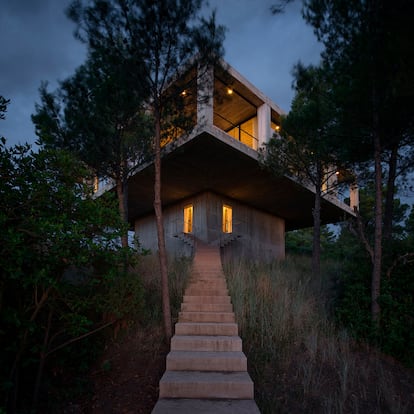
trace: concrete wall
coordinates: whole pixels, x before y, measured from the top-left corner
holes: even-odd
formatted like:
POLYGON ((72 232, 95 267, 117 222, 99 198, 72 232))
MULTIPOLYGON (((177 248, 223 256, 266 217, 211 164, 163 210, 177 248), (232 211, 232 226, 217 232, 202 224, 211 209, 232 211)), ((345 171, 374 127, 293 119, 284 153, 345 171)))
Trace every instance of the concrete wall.
MULTIPOLYGON (((191 242, 191 237, 194 236, 210 244, 222 246, 222 256, 229 260, 240 257, 261 260, 283 259, 285 255, 284 235, 285 231, 284 220, 235 201, 211 192, 206 192, 189 199, 184 200, 176 205, 164 208, 164 220, 166 244, 168 252, 177 256, 188 256, 192 254, 191 242), (189 204, 193 204, 193 235, 183 236, 183 208, 189 204), (233 232, 229 234, 222 233, 222 210, 223 204, 231 206, 233 213, 233 232)), ((158 251, 155 217, 151 215, 135 220, 135 232, 142 246, 154 252, 158 251)))

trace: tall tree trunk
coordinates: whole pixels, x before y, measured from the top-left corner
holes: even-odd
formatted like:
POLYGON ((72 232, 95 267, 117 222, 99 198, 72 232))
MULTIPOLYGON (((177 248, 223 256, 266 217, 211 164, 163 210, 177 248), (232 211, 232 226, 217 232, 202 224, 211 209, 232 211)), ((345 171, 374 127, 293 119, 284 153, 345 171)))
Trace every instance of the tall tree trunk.
MULTIPOLYGON (((116 187, 118 202, 119 213, 123 224, 128 222, 127 214, 126 201, 126 186, 121 178, 117 178, 116 183, 116 187)), ((128 231, 126 228, 121 235, 121 243, 122 247, 128 247, 128 231)))
POLYGON ((388 176, 387 183, 385 204, 384 217, 384 235, 383 233, 384 240, 389 241, 392 237, 394 206, 395 184, 397 168, 398 154, 398 146, 394 145, 391 151, 390 157, 388 161, 388 176))
MULTIPOLYGON (((26 349, 28 338, 30 332, 29 328, 26 328, 23 335, 11 369, 9 377, 9 381, 13 384, 11 391, 9 391, 6 402, 7 407, 8 406, 11 413, 15 413, 17 408, 17 404, 19 381, 19 371, 21 360, 26 349)), ((53 287, 49 286, 42 294, 40 298, 37 297, 38 291, 37 285, 33 293, 34 299, 34 309, 29 320, 31 322, 35 321, 40 311, 48 300, 53 287)))
POLYGON ((161 275, 162 297, 162 304, 165 334, 168 343, 172 336, 172 328, 170 302, 168 274, 167 255, 165 243, 161 198, 161 137, 160 114, 159 108, 155 107, 155 163, 154 202, 158 240, 159 259, 161 275))
POLYGON ((382 146, 380 122, 380 99, 383 86, 378 79, 378 72, 380 63, 377 59, 379 51, 383 43, 380 21, 380 10, 382 6, 382 2, 377 0, 371 0, 367 2, 368 12, 371 13, 370 23, 371 41, 371 68, 372 72, 371 76, 372 82, 372 126, 375 172, 375 206, 373 264, 371 284, 371 315, 373 323, 378 326, 380 321, 381 311, 378 301, 380 295, 381 289, 382 257, 383 218, 382 195, 382 182, 383 176, 382 172, 381 157, 382 146))
POLYGON ((374 144, 375 178, 375 219, 374 242, 374 254, 371 285, 371 314, 373 322, 377 324, 379 323, 380 315, 380 306, 378 302, 378 299, 380 295, 382 266, 382 177, 381 154, 381 146, 378 131, 375 131, 374 144))
POLYGON ((44 337, 43 347, 40 353, 40 358, 36 377, 33 394, 32 407, 33 412, 35 412, 37 407, 40 387, 47 355, 47 349, 49 341, 50 331, 53 312, 51 308, 48 315, 47 324, 44 337))
POLYGON ((315 197, 313 213, 313 234, 312 257, 312 271, 315 276, 320 275, 320 264, 321 248, 320 244, 321 234, 321 190, 322 170, 321 166, 318 166, 318 172, 317 183, 315 187, 315 197))

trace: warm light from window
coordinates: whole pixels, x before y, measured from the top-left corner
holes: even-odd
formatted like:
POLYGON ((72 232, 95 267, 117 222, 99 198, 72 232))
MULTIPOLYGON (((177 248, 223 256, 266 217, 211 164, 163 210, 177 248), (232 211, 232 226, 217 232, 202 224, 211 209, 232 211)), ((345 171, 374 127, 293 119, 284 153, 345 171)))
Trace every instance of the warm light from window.
POLYGON ((180 95, 183 97, 185 97, 187 95, 187 91, 185 90, 183 90, 180 95))
POLYGON ((228 95, 232 95, 233 93, 233 89, 229 87, 227 89, 227 93, 228 95))
POLYGON ((275 123, 277 122, 271 121, 271 128, 277 133, 279 133, 281 129, 281 128, 280 124, 275 123))
POLYGON ((223 212, 222 221, 222 232, 225 233, 232 233, 232 207, 231 207, 227 205, 223 205, 223 207, 222 214, 223 212))
POLYGON ((186 233, 192 233, 193 229, 193 205, 189 205, 184 207, 184 219, 183 232, 186 233))

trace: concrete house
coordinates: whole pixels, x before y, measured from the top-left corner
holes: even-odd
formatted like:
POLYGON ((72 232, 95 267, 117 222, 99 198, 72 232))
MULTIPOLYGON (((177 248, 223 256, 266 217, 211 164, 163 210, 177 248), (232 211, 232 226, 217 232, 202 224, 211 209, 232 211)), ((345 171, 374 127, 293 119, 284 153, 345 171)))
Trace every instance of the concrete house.
MULTIPOLYGON (((182 89, 182 95, 194 114, 194 127, 191 132, 165 147, 162 162, 162 193, 165 235, 167 251, 173 255, 191 255, 195 238, 210 244, 220 246, 223 255, 233 257, 240 256, 264 259, 285 258, 285 231, 312 226, 312 211, 314 200, 314 190, 287 177, 275 177, 259 165, 258 149, 278 131, 282 110, 232 67, 209 69, 200 81, 189 90, 182 89)), ((153 201, 154 170, 151 163, 144 166, 130 178, 128 202, 129 220, 142 246, 157 252, 157 237, 153 201)), ((331 223, 340 221, 353 213, 353 207, 357 202, 357 194, 354 189, 351 193, 351 206, 346 205, 334 196, 326 194, 322 202, 322 223, 331 223)))

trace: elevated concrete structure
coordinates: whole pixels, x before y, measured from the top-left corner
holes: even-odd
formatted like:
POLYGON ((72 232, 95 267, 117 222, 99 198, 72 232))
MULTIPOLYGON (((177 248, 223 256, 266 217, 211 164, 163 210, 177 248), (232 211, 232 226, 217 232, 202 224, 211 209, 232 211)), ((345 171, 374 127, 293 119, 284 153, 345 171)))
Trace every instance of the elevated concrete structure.
MULTIPOLYGON (((280 108, 233 68, 224 63, 222 67, 206 69, 193 68, 181 79, 177 79, 177 93, 181 92, 183 107, 191 120, 190 129, 180 136, 166 137, 162 160, 162 195, 166 247, 169 253, 178 256, 192 256, 192 238, 196 237, 211 245, 220 246, 225 257, 233 258, 246 257, 261 260, 283 259, 285 254, 284 236, 286 231, 313 226, 314 188, 287 176, 276 177, 260 165, 260 150, 280 129, 280 120, 284 113, 280 108)), ((130 222, 140 242, 141 246, 154 252, 158 250, 157 235, 153 205, 154 167, 151 161, 141 167, 129 179, 128 209, 130 222)), ((341 221, 354 214, 353 209, 358 200, 356 186, 351 189, 352 208, 339 201, 332 189, 339 177, 334 173, 326 186, 321 208, 321 220, 323 224, 341 221)))

